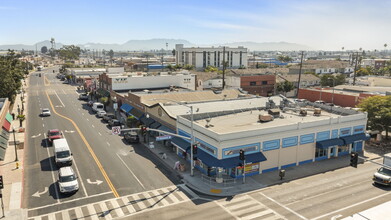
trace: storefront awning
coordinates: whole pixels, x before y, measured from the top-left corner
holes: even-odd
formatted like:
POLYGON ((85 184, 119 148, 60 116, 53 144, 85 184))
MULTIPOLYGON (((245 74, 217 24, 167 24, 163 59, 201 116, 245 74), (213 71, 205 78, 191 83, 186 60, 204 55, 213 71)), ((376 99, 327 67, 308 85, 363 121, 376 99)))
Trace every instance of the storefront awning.
POLYGON ((151 118, 149 118, 145 117, 145 115, 140 118, 141 124, 142 122, 145 126, 150 127, 148 126, 155 122, 156 121, 151 118))
POLYGON ((11 127, 11 123, 6 120, 4 120, 3 123, 2 127, 7 131, 9 132, 11 127))
MULTIPOLYGON (((201 149, 198 149, 196 157, 202 161, 202 162, 210 167, 211 167, 233 168, 239 166, 239 164, 243 164, 243 161, 239 159, 239 156, 235 157, 228 158, 220 160, 205 152, 201 149)), ((251 163, 256 163, 260 162, 265 161, 267 160, 263 153, 262 152, 258 152, 256 153, 249 154, 245 155, 245 160, 246 164, 251 163)))
POLYGON ((149 127, 153 129, 157 129, 162 125, 160 123, 155 121, 155 122, 150 125, 149 127))
POLYGON ((341 139, 337 138, 332 139, 326 140, 325 140, 317 142, 316 143, 316 147, 319 148, 325 149, 326 148, 333 146, 340 146, 344 145, 344 143, 341 139))
POLYGON ((173 134, 177 133, 173 130, 163 125, 160 127, 159 126, 159 130, 166 131, 166 132, 175 133, 173 134))
POLYGON ((8 147, 7 144, 8 139, 4 138, 6 137, 0 136, 0 148, 2 148, 6 149, 8 147))
POLYGON ((365 133, 359 133, 361 134, 356 134, 348 136, 343 137, 339 138, 342 139, 345 145, 350 144, 356 141, 365 141, 370 139, 370 135, 369 135, 365 133))
POLYGON ((123 104, 122 104, 120 108, 123 112, 127 113, 133 109, 134 108, 130 105, 125 103, 123 104))
POLYGON ((186 150, 190 149, 190 143, 187 142, 181 138, 178 137, 174 137, 171 139, 171 143, 178 147, 182 149, 182 151, 188 151, 186 150))
POLYGON ((4 159, 6 150, 0 147, 0 160, 3 161, 4 159))
POLYGON ((11 114, 7 112, 6 116, 6 120, 11 123, 13 119, 11 114))
POLYGON ((143 112, 140 111, 135 108, 134 108, 130 110, 131 111, 127 113, 131 115, 132 115, 137 119, 139 120, 143 115, 143 112))

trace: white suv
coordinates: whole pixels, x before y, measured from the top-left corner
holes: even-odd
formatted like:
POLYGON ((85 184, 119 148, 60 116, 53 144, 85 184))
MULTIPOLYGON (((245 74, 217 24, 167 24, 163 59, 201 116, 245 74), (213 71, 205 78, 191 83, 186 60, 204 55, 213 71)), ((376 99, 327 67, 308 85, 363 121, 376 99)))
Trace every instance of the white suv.
POLYGON ((42 111, 41 116, 50 116, 51 114, 50 110, 47 108, 43 108, 42 111))
POLYGON ((58 181, 59 187, 61 193, 72 193, 78 191, 79 187, 79 186, 76 174, 75 173, 72 168, 72 167, 67 166, 69 167, 63 167, 59 169, 59 177, 58 181))

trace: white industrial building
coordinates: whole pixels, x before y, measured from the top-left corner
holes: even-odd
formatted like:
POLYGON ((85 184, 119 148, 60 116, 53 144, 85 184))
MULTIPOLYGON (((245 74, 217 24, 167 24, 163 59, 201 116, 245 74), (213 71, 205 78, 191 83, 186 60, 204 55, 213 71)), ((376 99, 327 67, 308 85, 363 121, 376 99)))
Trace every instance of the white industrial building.
POLYGON ((239 67, 247 68, 247 48, 241 47, 236 48, 226 47, 196 47, 184 48, 182 44, 176 44, 175 51, 176 55, 176 64, 185 65, 187 64, 192 65, 197 69, 205 68, 208 66, 213 66, 221 68, 223 67, 223 62, 224 60, 228 63, 227 68, 241 68, 239 67))

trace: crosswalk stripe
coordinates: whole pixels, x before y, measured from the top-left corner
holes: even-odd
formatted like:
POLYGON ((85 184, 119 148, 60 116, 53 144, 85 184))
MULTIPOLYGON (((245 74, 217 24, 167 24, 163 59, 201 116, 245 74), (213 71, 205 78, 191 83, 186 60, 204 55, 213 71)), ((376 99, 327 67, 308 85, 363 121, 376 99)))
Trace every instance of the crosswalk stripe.
POLYGON ((146 194, 142 193, 144 194, 138 194, 139 196, 142 200, 146 206, 148 208, 149 208, 153 205, 153 201, 151 201, 151 199, 149 195, 150 194, 146 194))
POLYGON ((135 201, 140 208, 142 210, 146 208, 145 204, 141 201, 140 202, 140 197, 138 195, 134 195, 132 196, 135 200, 135 201))
POLYGON ((128 199, 127 197, 123 197, 121 198, 124 203, 126 208, 127 208, 130 213, 134 213, 137 211, 133 208, 132 204, 130 204, 128 199))
MULTIPOLYGON (((265 211, 255 213, 251 215, 246 216, 242 219, 254 219, 260 217, 265 217, 263 216, 267 217, 265 215, 269 214, 273 214, 270 216, 275 216, 273 217, 277 218, 280 216, 276 216, 275 213, 274 214, 272 210, 263 210, 265 211)), ((265 218, 261 218, 263 219, 265 218)))
POLYGON ((89 213, 92 220, 97 220, 99 219, 97 215, 96 216, 96 211, 93 206, 92 204, 88 204, 87 207, 89 213))
POLYGON ((177 190, 176 192, 175 190, 176 195, 179 195, 182 199, 184 201, 189 199, 186 194, 181 191, 177 190))
POLYGON ((51 213, 47 216, 48 218, 48 220, 56 220, 55 215, 55 213, 51 213))
POLYGON ((167 194, 167 198, 168 196, 173 202, 174 203, 178 203, 179 201, 174 195, 173 196, 171 191, 170 193, 170 191, 166 189, 162 189, 163 192, 167 194))
POLYGON ((105 203, 106 202, 103 202, 99 203, 99 205, 101 208, 103 214, 101 215, 104 216, 105 219, 110 220, 112 219, 110 212, 109 212, 107 207, 105 203))
POLYGON ((125 215, 119 205, 117 201, 115 200, 111 201, 111 202, 113 206, 114 210, 116 210, 117 216, 120 217, 124 216, 125 215))
POLYGON ((77 217, 77 219, 84 219, 84 213, 83 215, 82 211, 80 207, 77 207, 74 209, 77 217))
POLYGON ((62 219, 65 220, 70 220, 70 217, 68 211, 63 211, 61 212, 62 214, 62 219))

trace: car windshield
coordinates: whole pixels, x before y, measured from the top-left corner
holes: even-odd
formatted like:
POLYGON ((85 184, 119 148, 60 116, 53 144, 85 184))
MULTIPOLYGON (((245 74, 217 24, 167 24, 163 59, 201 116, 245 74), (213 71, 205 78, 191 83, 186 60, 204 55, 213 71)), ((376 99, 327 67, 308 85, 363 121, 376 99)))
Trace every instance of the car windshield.
POLYGON ((385 175, 390 176, 391 176, 391 170, 387 169, 382 167, 383 168, 380 168, 378 172, 385 175))
POLYGON ((70 152, 68 151, 59 151, 61 152, 57 152, 57 157, 60 158, 65 158, 70 156, 70 152))
POLYGON ((70 175, 68 176, 60 176, 60 182, 70 182, 76 180, 76 176, 74 175, 70 175))
POLYGON ((49 112, 49 110, 48 109, 44 109, 41 111, 45 112, 49 112))
POLYGON ((50 136, 56 136, 60 135, 60 132, 56 131, 57 132, 50 132, 50 136))

